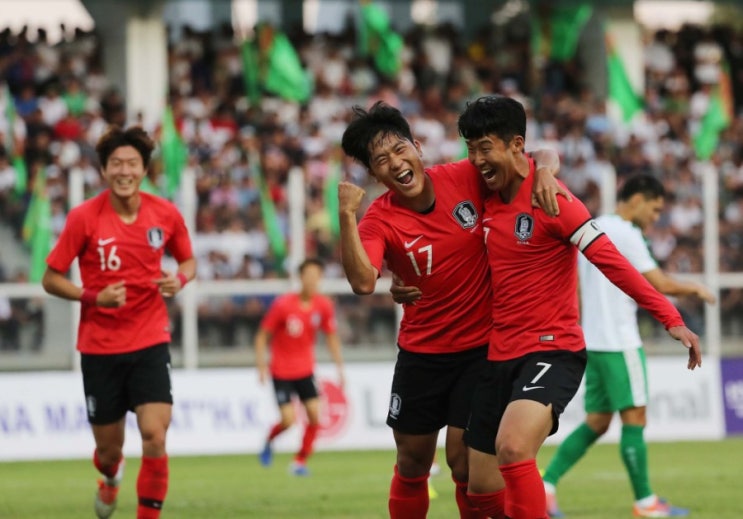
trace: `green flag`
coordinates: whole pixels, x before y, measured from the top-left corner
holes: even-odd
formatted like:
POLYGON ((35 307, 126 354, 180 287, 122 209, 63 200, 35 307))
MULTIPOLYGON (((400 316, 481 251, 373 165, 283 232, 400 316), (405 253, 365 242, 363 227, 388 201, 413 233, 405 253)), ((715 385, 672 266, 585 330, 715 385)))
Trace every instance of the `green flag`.
POLYGON ((264 81, 264 86, 267 91, 275 94, 285 99, 303 103, 309 100, 313 90, 311 79, 302 66, 299 56, 286 35, 275 30, 267 58, 267 68, 264 81))
POLYGON ((727 60, 723 60, 720 67, 720 75, 718 83, 710 95, 708 108, 701 122, 698 130, 694 135, 692 140, 695 152, 698 158, 702 160, 708 160, 714 153, 719 142, 719 134, 730 125, 733 119, 733 107, 732 84, 727 60))
POLYGON ((179 188, 182 172, 186 165, 188 156, 188 151, 186 146, 178 133, 171 108, 168 105, 163 113, 161 135, 161 154, 165 178, 165 193, 167 197, 172 198, 179 188))
POLYGON ((299 56, 287 36, 268 24, 259 24, 256 29, 256 40, 245 40, 241 47, 241 53, 243 68, 243 75, 248 99, 254 104, 260 99, 261 89, 285 99, 302 103, 308 101, 312 94, 314 89, 312 78, 303 67, 299 56))
POLYGON ((257 104, 260 99, 259 70, 257 51, 253 42, 249 40, 245 40, 241 46, 241 53, 243 68, 243 75, 247 96, 252 106, 257 104))
POLYGON ((5 136, 5 148, 15 173, 15 177, 14 192, 16 196, 20 196, 26 193, 28 175, 25 160, 17 148, 15 141, 15 122, 17 117, 14 100, 7 84, 5 86, 4 97, 6 101, 5 113, 8 129, 5 136))
POLYGON ((371 2, 363 2, 361 6, 361 21, 358 33, 358 49, 361 56, 372 55, 377 69, 381 74, 389 78, 394 78, 398 73, 401 67, 401 54, 403 46, 403 38, 392 30, 387 13, 379 6, 371 2))
POLYGON ((710 97, 708 108, 701 122, 698 130, 693 137, 693 144, 697 157, 702 160, 707 160, 712 156, 718 145, 720 132, 729 126, 731 120, 725 108, 719 89, 716 89, 710 97))
POLYGON ((576 53, 580 36, 585 25, 593 14, 593 8, 588 2, 572 6, 554 6, 543 9, 537 9, 532 17, 531 46, 533 54, 538 56, 547 57, 559 62, 565 62, 573 59, 576 53))
MULTIPOLYGON (((259 192, 259 197, 261 213, 267 238, 271 249, 278 265, 283 264, 283 260, 287 255, 287 248, 286 239, 281 229, 275 207, 267 186, 259 167, 255 167, 253 170, 254 179, 259 192)), ((258 165, 258 158, 253 162, 258 165)))
POLYGON ((41 169, 36 177, 32 194, 24 219, 22 231, 23 238, 31 253, 29 272, 29 281, 35 283, 40 282, 46 269, 46 259, 51 249, 52 240, 51 217, 51 205, 45 188, 46 178, 45 172, 41 169))
POLYGON ((334 160, 329 163, 329 170, 328 175, 325 181, 323 190, 325 209, 328 213, 331 236, 335 239, 339 238, 340 231, 339 214, 338 186, 341 179, 342 171, 340 161, 334 160))
POLYGON ((626 122, 631 120, 637 113, 643 109, 643 102, 632 86, 626 71, 623 61, 617 52, 607 33, 606 35, 607 59, 608 89, 609 99, 617 105, 621 112, 623 121, 626 122))

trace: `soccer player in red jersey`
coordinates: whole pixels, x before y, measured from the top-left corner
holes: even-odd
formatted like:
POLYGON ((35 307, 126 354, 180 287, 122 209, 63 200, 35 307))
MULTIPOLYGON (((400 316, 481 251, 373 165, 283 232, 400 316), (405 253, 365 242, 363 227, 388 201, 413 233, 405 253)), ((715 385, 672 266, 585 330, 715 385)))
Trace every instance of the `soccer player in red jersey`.
MULTIPOLYGON (((384 263, 419 299, 413 304, 406 304, 397 340, 399 348, 393 381, 387 423, 392 428, 397 448, 397 456, 388 502, 390 517, 394 519, 426 518, 429 502, 427 482, 440 428, 447 426, 446 456, 456 487, 455 495, 461 518, 473 519, 485 517, 467 499, 467 450, 461 438, 470 412, 470 402, 475 383, 486 364, 486 353, 491 324, 491 291, 482 227, 483 201, 487 190, 476 168, 467 160, 424 168, 420 143, 413 138, 408 123, 398 109, 378 102, 368 112, 355 106, 355 117, 345 131, 342 140, 344 152, 365 166, 373 177, 389 189, 373 202, 357 227, 356 215, 364 193, 363 189, 346 182, 339 184, 339 209, 341 233, 341 256, 346 275, 355 293, 368 294, 373 292, 384 263)), ((552 169, 544 175, 556 188, 552 169)), ((548 152, 545 157, 553 166, 555 158, 548 152)), ((544 189, 550 192, 556 206, 555 191, 544 189)))
POLYGON ((95 497, 95 510, 98 518, 107 518, 113 513, 124 464, 122 453, 125 431, 125 417, 128 410, 135 411, 142 442, 142 463, 137 482, 137 519, 154 519, 159 517, 168 486, 168 459, 166 451, 166 433, 171 420, 172 402, 169 349, 170 335, 168 314, 163 297, 174 297, 195 274, 196 264, 184 220, 174 205, 167 200, 139 191, 155 144, 139 126, 124 130, 113 126, 99 140, 96 149, 108 189, 71 210, 59 239, 47 259, 48 266, 42 281, 44 289, 52 295, 82 303, 77 348, 81 354, 81 363, 88 416, 96 444, 93 463, 103 476, 95 497), (73 284, 65 275, 76 257, 79 262, 83 287, 73 284), (161 262, 167 249, 179 264, 176 274, 162 271, 161 262))
POLYGON ((675 307, 636 271, 598 227, 581 201, 558 198, 560 215, 552 218, 530 203, 531 186, 534 181, 534 162, 523 153, 526 118, 522 105, 511 98, 489 96, 469 104, 459 119, 459 132, 467 141, 469 159, 481 173, 492 193, 486 200, 483 224, 491 276, 493 300, 492 308, 493 330, 490 336, 488 353, 489 365, 473 399, 471 420, 464 437, 470 449, 469 497, 492 518, 528 519, 547 518, 544 487, 534 458, 546 437, 557 430, 559 416, 578 389, 586 363, 584 338, 579 323, 577 288, 577 253, 578 249, 616 285, 632 297, 666 327, 668 333, 689 349, 688 369, 701 366, 701 352, 697 336, 687 328, 675 307))
POLYGON ((256 360, 260 383, 264 384, 270 375, 272 379, 281 418, 270 430, 264 448, 258 457, 265 467, 272 463, 271 441, 294 423, 295 419, 291 398, 296 394, 306 410, 308 423, 304 432, 301 447, 295 456, 290 469, 294 475, 303 476, 308 474, 306 462, 312 451, 319 426, 320 400, 314 377, 315 360, 314 355, 316 332, 321 329, 325 334, 329 351, 337 367, 340 384, 344 385, 344 374, 340 340, 338 336, 333 301, 318 292, 324 268, 323 262, 318 259, 307 259, 298 267, 301 285, 300 292, 283 295, 274 300, 263 319, 254 341, 256 360), (266 352, 270 336, 271 352, 270 368, 266 360, 266 352))

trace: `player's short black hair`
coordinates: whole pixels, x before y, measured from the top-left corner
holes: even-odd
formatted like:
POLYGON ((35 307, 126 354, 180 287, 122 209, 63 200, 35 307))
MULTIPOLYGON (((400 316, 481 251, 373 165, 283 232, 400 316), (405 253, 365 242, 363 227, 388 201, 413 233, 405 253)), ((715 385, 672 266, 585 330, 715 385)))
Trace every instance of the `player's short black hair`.
POLYGON ((504 96, 490 95, 481 97, 472 102, 468 102, 465 109, 458 119, 458 129, 460 134, 465 140, 478 139, 490 135, 494 135, 506 143, 510 142, 512 138, 518 135, 525 137, 526 131, 526 114, 523 105, 514 99, 504 96))
POLYGON ((353 158, 370 169, 370 151, 375 139, 382 138, 392 135, 406 139, 413 143, 413 138, 409 124, 399 110, 381 101, 377 101, 368 111, 357 105, 352 108, 354 118, 343 133, 341 144, 344 152, 348 156, 353 158))
POLYGON ((298 273, 301 275, 305 269, 309 266, 313 265, 319 267, 323 272, 325 268, 325 263, 321 259, 312 257, 313 258, 307 258, 299 265, 298 269, 298 273))
POLYGON ((131 146, 138 151, 142 159, 145 169, 148 167, 151 155, 154 148, 154 143, 145 130, 138 126, 133 126, 125 130, 118 126, 112 125, 108 129, 101 137, 96 145, 96 149, 101 167, 104 169, 109 158, 117 148, 125 146, 131 146))
POLYGON ((628 178, 622 185, 618 192, 617 197, 618 201, 628 201, 634 194, 641 193, 646 200, 653 200, 666 196, 666 191, 663 185, 658 179, 651 175, 647 174, 638 174, 628 178))

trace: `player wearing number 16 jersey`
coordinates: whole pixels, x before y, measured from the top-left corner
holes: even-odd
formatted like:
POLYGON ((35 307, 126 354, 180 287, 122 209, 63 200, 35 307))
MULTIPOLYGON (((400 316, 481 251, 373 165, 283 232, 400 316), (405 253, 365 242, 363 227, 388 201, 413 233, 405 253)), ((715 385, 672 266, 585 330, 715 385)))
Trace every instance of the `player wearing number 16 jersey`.
POLYGON ((557 429, 559 416, 578 388, 586 363, 585 343, 579 324, 577 293, 577 254, 578 250, 614 283, 646 309, 689 349, 688 368, 693 369, 702 363, 698 337, 685 326, 678 312, 619 252, 591 218, 585 206, 578 200, 570 202, 559 197, 560 215, 552 218, 531 205, 530 196, 535 170, 533 162, 523 153, 526 118, 523 106, 513 99, 493 96, 481 98, 469 105, 459 118, 459 130, 467 142, 469 158, 480 171, 492 193, 485 202, 485 236, 493 288, 493 330, 490 340, 486 374, 473 397, 472 414, 465 437, 470 449, 469 497, 492 518, 529 519, 546 518, 545 492, 535 459, 542 442, 557 429))
POLYGON ((173 204, 161 198, 140 192, 139 187, 144 177, 154 145, 143 129, 134 127, 125 131, 114 127, 102 136, 96 147, 108 189, 70 211, 58 242, 47 258, 47 268, 42 282, 46 291, 61 298, 82 302, 77 348, 82 353, 81 362, 88 416, 95 440, 94 465, 104 477, 94 498, 97 517, 107 518, 113 513, 123 468, 122 450, 125 430, 125 416, 128 410, 135 411, 143 443, 142 463, 137 483, 137 519, 155 519, 159 517, 168 486, 168 460, 165 447, 165 439, 171 416, 172 404, 169 349, 170 336, 168 315, 163 297, 172 297, 194 276, 196 267, 188 234, 183 219, 173 204), (65 275, 76 257, 79 263, 83 287, 76 286, 65 275), (161 262, 167 249, 179 264, 175 274, 162 271, 161 262))
MULTIPOLYGON (((468 467, 462 435, 469 416, 471 393, 484 365, 490 326, 491 291, 482 229, 483 199, 487 191, 477 171, 467 160, 423 169, 421 144, 413 139, 408 123, 397 109, 377 102, 368 112, 356 106, 354 119, 344 133, 342 144, 345 153, 365 165, 372 176, 390 189, 373 202, 357 227, 356 216, 364 191, 351 183, 339 184, 339 208, 341 228, 341 255, 346 275, 356 294, 372 293, 384 263, 405 285, 419 288, 423 296, 413 304, 406 304, 398 338, 399 350, 392 386, 387 423, 392 428, 397 447, 397 459, 389 497, 389 511, 392 518, 416 519, 426 517, 429 502, 427 482, 439 430, 447 425, 447 458, 457 489, 455 494, 461 517, 473 519, 483 517, 468 501, 466 494, 468 467)), ((546 174, 553 183, 552 172, 546 174)))

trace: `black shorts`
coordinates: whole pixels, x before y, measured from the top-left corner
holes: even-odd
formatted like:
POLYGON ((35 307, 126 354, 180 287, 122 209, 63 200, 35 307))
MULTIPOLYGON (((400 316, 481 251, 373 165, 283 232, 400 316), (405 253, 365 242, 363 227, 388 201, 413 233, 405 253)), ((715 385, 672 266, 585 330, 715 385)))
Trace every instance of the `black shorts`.
POLYGON ((559 350, 532 353, 518 358, 505 361, 491 361, 481 383, 477 388, 473 399, 471 420, 465 432, 465 442, 472 448, 485 453, 495 454, 495 441, 502 416, 510 402, 523 399, 536 401, 546 405, 552 404, 553 425, 550 435, 555 433, 559 426, 559 417, 578 390, 586 365, 586 350, 574 352, 559 350))
POLYGON ((470 413, 472 397, 476 384, 487 366, 487 345, 456 353, 434 354, 413 353, 399 348, 392 385, 387 424, 396 431, 408 434, 428 434, 439 430, 446 425, 462 428, 466 426, 470 413))
POLYGON ((283 379, 273 378, 273 384, 277 402, 280 407, 291 402, 292 395, 297 395, 301 402, 320 396, 315 380, 314 375, 298 379, 283 379))
POLYGON ((81 354, 81 364, 88 419, 91 424, 102 425, 116 422, 125 416, 126 412, 146 403, 173 403, 170 373, 171 366, 168 344, 160 344, 129 353, 113 354, 81 354))

